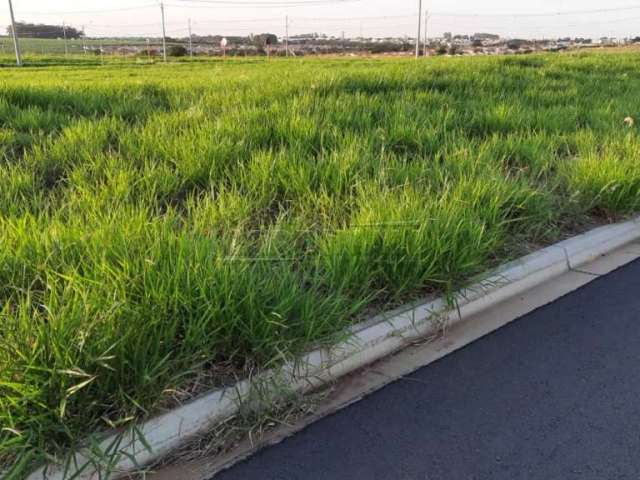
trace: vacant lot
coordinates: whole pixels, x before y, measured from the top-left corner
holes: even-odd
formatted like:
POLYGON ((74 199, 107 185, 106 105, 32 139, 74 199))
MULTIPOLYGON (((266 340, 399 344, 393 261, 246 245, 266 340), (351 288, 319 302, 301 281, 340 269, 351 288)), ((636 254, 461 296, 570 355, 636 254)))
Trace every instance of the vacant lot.
POLYGON ((472 59, 374 60, 213 61, 155 66, 64 66, 0 71, 0 464, 58 451, 93 429, 125 424, 199 384, 214 385, 248 369, 278 361, 319 342, 331 342, 345 326, 371 311, 430 292, 451 290, 486 268, 585 225, 640 210, 640 140, 635 126, 625 126, 624 117, 640 118, 640 56, 623 54, 472 59))
MULTIPOLYGON (((104 38, 100 40, 92 39, 68 39, 66 43, 66 50, 69 55, 84 55, 84 47, 87 47, 86 58, 96 57, 96 53, 92 53, 92 50, 98 50, 101 46, 109 51, 115 49, 119 46, 136 46, 147 47, 146 39, 131 39, 125 40, 104 38)), ((62 38, 56 39, 23 38, 20 41, 21 50, 28 61, 42 55, 61 55, 65 53, 65 42, 62 38)), ((14 51, 13 41, 11 37, 0 37, 0 54, 10 59, 9 55, 14 51)), ((157 51, 161 45, 161 40, 155 39, 152 43, 152 48, 157 51)))

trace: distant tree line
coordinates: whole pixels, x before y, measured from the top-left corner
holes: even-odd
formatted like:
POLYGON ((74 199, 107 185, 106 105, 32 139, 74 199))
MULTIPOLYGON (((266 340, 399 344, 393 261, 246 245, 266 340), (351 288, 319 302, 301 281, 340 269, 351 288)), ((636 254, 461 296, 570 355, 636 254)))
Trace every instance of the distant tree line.
MULTIPOLYGON (((36 38, 53 39, 66 37, 72 39, 77 39, 84 36, 84 31, 68 26, 41 24, 37 24, 22 22, 16 22, 16 31, 20 37, 36 38)), ((12 26, 7 26, 7 34, 11 36, 13 33, 12 26)))

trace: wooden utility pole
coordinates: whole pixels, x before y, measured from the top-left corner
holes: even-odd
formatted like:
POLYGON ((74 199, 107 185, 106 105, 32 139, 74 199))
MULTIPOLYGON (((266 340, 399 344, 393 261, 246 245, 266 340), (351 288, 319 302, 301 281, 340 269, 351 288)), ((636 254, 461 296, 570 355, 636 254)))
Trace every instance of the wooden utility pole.
POLYGON ((285 19, 285 53, 288 58, 289 55, 289 25, 288 16, 286 16, 285 19))
POLYGON ((421 19, 422 11, 422 0, 419 0, 418 19, 418 25, 416 41, 415 54, 415 58, 418 59, 420 55, 421 30, 422 24, 422 17, 421 19))
POLYGON ((424 52, 423 54, 425 57, 428 56, 428 26, 429 14, 428 10, 425 10, 424 27, 424 52))
POLYGON ((165 15, 164 3, 162 1, 160 4, 161 9, 162 23, 163 47, 163 60, 166 64, 167 62, 167 58, 166 37, 165 15))
POLYGON ((12 33, 13 40, 17 66, 22 66, 22 61, 20 48, 19 43, 18 36, 12 3, 12 0, 8 0, 9 6, 11 23, 12 33))
POLYGON ((190 57, 193 57, 193 53, 192 34, 191 19, 188 20, 189 41, 189 51, 190 57))
POLYGON ((64 44, 65 57, 68 56, 68 46, 67 42, 66 25, 64 21, 62 26, 63 30, 64 44))

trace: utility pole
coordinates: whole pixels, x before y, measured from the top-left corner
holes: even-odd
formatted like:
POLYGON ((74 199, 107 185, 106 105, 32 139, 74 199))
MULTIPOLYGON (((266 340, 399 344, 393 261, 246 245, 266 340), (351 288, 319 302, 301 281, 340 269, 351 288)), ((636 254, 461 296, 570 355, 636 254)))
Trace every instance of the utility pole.
POLYGON ((425 10, 424 27, 424 57, 428 56, 428 26, 429 14, 428 10, 425 10))
POLYGON ((17 66, 22 66, 22 62, 20 49, 18 37, 18 34, 16 30, 16 26, 13 8, 12 4, 12 0, 8 0, 9 5, 10 15, 11 20, 12 34, 15 52, 16 58, 16 62, 17 66))
POLYGON ((162 23, 163 45, 163 59, 164 63, 167 63, 167 58, 166 37, 165 15, 164 3, 162 1, 160 4, 161 9, 162 23))
POLYGON ((188 21, 189 41, 189 50, 190 56, 191 58, 193 57, 193 53, 192 34, 191 20, 190 17, 188 21))
POLYGON ((418 59, 420 55, 420 45, 421 37, 422 17, 421 19, 422 11, 422 0, 419 0, 418 24, 418 27, 416 41, 415 54, 415 58, 418 59))
POLYGON ((285 51, 287 58, 289 55, 289 27, 288 16, 286 16, 285 19, 285 51))
POLYGON ((68 56, 68 47, 67 43, 66 26, 65 22, 63 22, 62 29, 63 27, 64 46, 65 53, 65 57, 68 56))
POLYGON ((100 53, 101 65, 104 65, 104 52, 103 43, 101 39, 99 46, 100 49, 100 53))
POLYGON ((147 48, 147 52, 148 62, 151 63, 152 63, 151 54, 151 49, 150 40, 148 37, 146 40, 147 48))
POLYGON ((85 55, 87 54, 85 30, 85 25, 82 25, 82 42, 83 52, 85 55))

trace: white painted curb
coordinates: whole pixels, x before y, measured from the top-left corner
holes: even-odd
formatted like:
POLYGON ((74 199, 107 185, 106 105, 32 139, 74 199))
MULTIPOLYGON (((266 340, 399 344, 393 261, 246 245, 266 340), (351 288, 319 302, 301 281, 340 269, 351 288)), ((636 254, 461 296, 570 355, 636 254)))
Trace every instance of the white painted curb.
MULTIPOLYGON (((505 265, 482 277, 471 287, 457 293, 457 307, 452 310, 443 298, 377 317, 375 321, 353 329, 350 339, 331 348, 313 351, 294 364, 287 364, 276 370, 266 372, 251 380, 240 381, 232 388, 213 391, 181 407, 152 419, 141 425, 139 429, 151 449, 147 450, 139 438, 118 439, 117 435, 108 436, 100 444, 100 451, 117 454, 112 460, 112 478, 134 471, 159 459, 188 442, 194 436, 203 434, 237 412, 239 404, 248 397, 252 385, 268 386, 270 381, 279 388, 285 386, 290 390, 303 392, 324 384, 391 354, 415 340, 436 334, 443 325, 451 325, 567 272, 640 238, 640 217, 624 223, 602 227, 554 245, 505 265)), ((28 476, 28 480, 65 480, 70 477, 83 480, 105 480, 104 467, 90 461, 91 456, 87 450, 75 454, 75 467, 66 472, 60 467, 49 465, 39 469, 28 476)))

